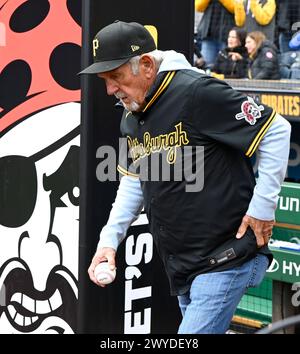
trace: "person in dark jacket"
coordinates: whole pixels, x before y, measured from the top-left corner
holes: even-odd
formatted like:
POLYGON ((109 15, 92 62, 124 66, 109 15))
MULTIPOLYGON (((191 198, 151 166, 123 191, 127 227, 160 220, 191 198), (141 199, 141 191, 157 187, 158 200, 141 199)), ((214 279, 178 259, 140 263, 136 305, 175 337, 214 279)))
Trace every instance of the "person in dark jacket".
POLYGON ((247 63, 248 55, 247 51, 245 47, 246 31, 240 28, 235 27, 230 30, 227 41, 228 45, 227 47, 219 52, 217 57, 216 62, 212 70, 218 74, 223 74, 225 78, 245 78, 247 75, 247 63))
POLYGON ((258 31, 248 33, 245 46, 246 46, 249 56, 248 77, 251 79, 271 79, 275 80, 280 78, 279 70, 278 57, 278 51, 275 45, 268 41, 263 33, 258 31))

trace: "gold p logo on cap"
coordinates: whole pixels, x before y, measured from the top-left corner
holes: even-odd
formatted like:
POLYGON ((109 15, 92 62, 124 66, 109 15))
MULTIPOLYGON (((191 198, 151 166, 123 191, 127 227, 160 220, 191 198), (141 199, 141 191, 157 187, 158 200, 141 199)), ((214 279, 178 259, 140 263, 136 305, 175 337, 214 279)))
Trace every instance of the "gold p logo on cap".
POLYGON ((96 54, 96 51, 99 47, 99 41, 98 39, 94 39, 92 43, 93 45, 93 55, 95 58, 96 54))

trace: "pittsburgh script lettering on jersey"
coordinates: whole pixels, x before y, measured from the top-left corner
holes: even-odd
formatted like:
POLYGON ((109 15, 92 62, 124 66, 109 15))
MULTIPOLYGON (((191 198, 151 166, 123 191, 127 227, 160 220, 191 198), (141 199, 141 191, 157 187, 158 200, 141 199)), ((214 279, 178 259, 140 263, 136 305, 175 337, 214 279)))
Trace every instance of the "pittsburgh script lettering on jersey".
POLYGON ((175 125, 175 130, 167 134, 161 134, 157 136, 151 137, 150 132, 145 132, 143 136, 143 142, 139 142, 137 138, 132 139, 131 137, 127 136, 128 145, 129 147, 131 156, 134 162, 146 156, 148 156, 152 153, 159 152, 163 149, 163 150, 167 151, 167 162, 170 164, 174 164, 176 160, 176 148, 189 143, 186 132, 182 128, 182 122, 175 125))

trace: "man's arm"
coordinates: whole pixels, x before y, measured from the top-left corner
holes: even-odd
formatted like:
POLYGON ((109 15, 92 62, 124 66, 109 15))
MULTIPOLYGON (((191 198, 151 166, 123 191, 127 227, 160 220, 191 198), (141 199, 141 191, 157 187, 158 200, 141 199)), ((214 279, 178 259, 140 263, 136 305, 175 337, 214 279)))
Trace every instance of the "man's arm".
POLYGON ((290 140, 291 126, 287 120, 277 114, 276 118, 259 144, 257 153, 258 163, 258 173, 259 175, 252 199, 246 214, 240 226, 236 237, 241 238, 244 234, 248 226, 252 228, 256 235, 258 248, 268 243, 274 223, 275 215, 280 189, 285 176, 288 162, 290 147, 290 140))
POLYGON ((93 258, 88 271, 90 279, 96 284, 99 285, 99 284, 94 276, 94 268, 101 262, 108 261, 111 269, 115 269, 115 255, 119 245, 125 237, 129 227, 138 217, 143 207, 143 197, 139 178, 124 176, 121 179, 114 204, 113 204, 107 224, 103 228, 100 234, 100 240, 97 247, 97 250, 93 258))

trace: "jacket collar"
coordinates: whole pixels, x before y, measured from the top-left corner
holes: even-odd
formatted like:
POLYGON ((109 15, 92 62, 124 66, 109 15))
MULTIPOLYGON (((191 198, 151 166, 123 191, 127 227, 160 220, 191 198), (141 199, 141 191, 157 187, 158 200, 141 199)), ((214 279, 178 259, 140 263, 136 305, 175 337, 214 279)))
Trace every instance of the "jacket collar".
POLYGON ((156 79, 154 83, 150 89, 145 99, 146 103, 146 105, 142 111, 144 113, 155 103, 162 94, 166 91, 170 84, 176 73, 176 71, 169 71, 167 72, 162 72, 158 74, 156 79))

